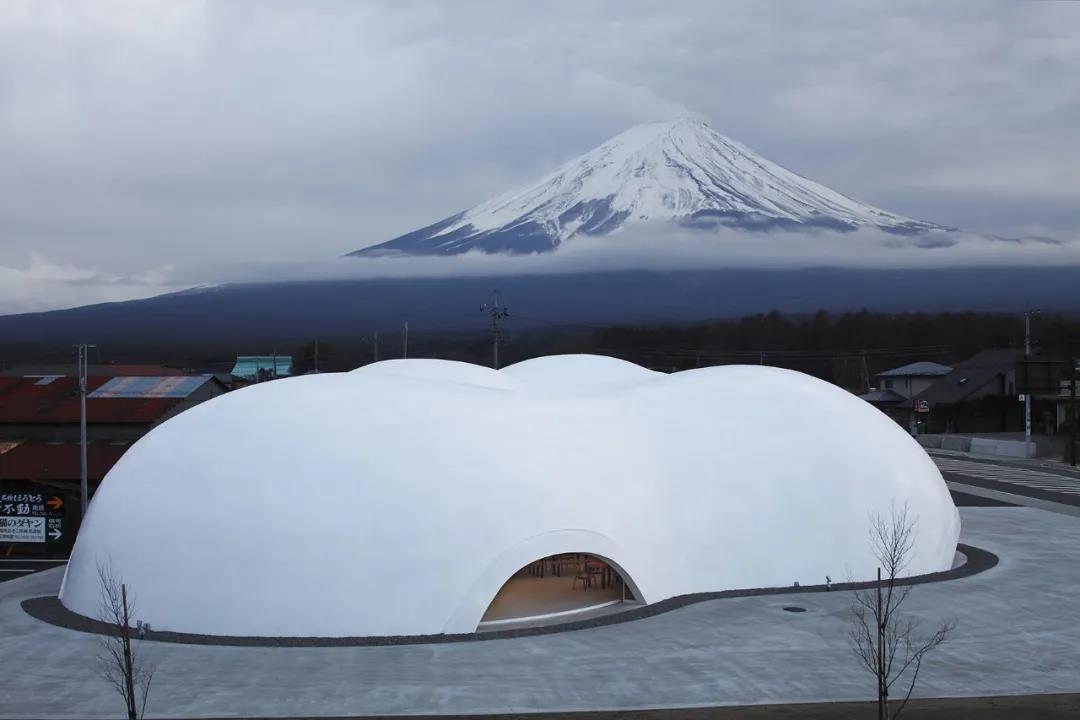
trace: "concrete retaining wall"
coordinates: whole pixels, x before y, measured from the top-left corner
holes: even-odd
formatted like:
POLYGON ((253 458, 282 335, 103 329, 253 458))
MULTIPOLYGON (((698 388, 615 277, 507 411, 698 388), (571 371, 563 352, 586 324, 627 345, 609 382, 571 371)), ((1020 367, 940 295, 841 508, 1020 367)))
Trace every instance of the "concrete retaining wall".
POLYGON ((1031 454, 1028 453, 1025 442, 1012 440, 999 440, 980 438, 972 438, 970 452, 977 454, 1024 458, 1036 456, 1036 445, 1033 440, 1031 444, 1031 454))
POLYGON ((1037 444, 1032 440, 1030 454, 1026 451, 1025 443, 1021 440, 1013 440, 947 435, 928 434, 917 436, 917 440, 924 448, 940 449, 971 453, 975 454, 1018 458, 1035 457, 1037 453, 1037 444))
POLYGON ((926 435, 920 435, 916 437, 919 444, 925 448, 940 449, 942 446, 942 435, 932 435, 928 434, 926 435))

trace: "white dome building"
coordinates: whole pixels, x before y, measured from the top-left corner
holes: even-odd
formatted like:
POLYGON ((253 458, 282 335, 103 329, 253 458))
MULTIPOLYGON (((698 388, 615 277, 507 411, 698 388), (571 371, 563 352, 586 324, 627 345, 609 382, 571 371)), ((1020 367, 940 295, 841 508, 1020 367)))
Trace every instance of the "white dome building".
POLYGON ((645 604, 694 592, 812 584, 873 577, 877 564, 867 535, 872 516, 906 503, 917 524, 910 575, 950 569, 960 529, 959 516, 935 464, 910 436, 877 409, 831 384, 792 371, 756 366, 715 367, 664 375, 613 358, 555 355, 496 370, 439 360, 385 361, 347 373, 310 375, 256 385, 206 402, 162 424, 136 443, 109 473, 88 510, 59 595, 68 610, 95 617, 100 603, 98 564, 107 564, 137 597, 138 617, 157 630, 243 636, 379 636, 473 632, 508 579, 536 560, 569 552, 601 558, 619 573, 632 597, 645 604))

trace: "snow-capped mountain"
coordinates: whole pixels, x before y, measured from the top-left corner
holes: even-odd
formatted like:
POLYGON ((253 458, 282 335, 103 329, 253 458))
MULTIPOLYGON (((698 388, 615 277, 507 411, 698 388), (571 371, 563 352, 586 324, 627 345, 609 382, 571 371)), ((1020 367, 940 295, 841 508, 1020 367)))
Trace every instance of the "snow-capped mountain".
POLYGON ((702 229, 724 226, 748 230, 815 228, 848 231, 872 227, 903 236, 950 229, 891 213, 858 201, 783 168, 712 129, 707 123, 693 117, 634 126, 529 186, 505 194, 426 227, 351 254, 453 254, 475 249, 488 252, 526 253, 551 250, 579 235, 606 235, 631 224, 664 221, 702 229))

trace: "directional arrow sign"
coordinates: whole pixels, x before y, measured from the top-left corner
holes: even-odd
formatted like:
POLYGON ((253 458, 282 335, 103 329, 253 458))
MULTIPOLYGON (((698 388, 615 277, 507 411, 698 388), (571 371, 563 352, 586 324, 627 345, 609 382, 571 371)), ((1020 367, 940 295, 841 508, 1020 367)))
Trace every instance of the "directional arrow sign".
POLYGON ((54 528, 49 532, 49 536, 54 540, 59 540, 62 536, 62 531, 58 528, 54 528))
POLYGON ((46 503, 50 509, 55 511, 60 509, 63 505, 63 499, 57 496, 52 496, 46 503))

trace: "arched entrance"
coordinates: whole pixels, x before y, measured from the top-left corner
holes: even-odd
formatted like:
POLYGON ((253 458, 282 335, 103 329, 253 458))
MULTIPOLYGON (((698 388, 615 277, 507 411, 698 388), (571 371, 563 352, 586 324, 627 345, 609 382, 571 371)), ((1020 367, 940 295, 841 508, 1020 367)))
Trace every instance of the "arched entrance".
POLYGON ((652 596, 650 579, 633 556, 612 539, 601 533, 579 529, 560 529, 527 537, 507 548, 491 561, 481 574, 472 581, 455 610, 444 625, 444 633, 469 633, 477 631, 480 621, 503 586, 521 570, 540 559, 568 553, 584 553, 600 559, 615 569, 626 586, 629 595, 642 604, 648 604, 652 596))
POLYGON ((626 603, 638 604, 633 590, 623 577, 619 569, 604 558, 586 553, 560 553, 535 560, 522 567, 505 582, 486 609, 478 627, 480 631, 557 623, 620 611, 626 603))

